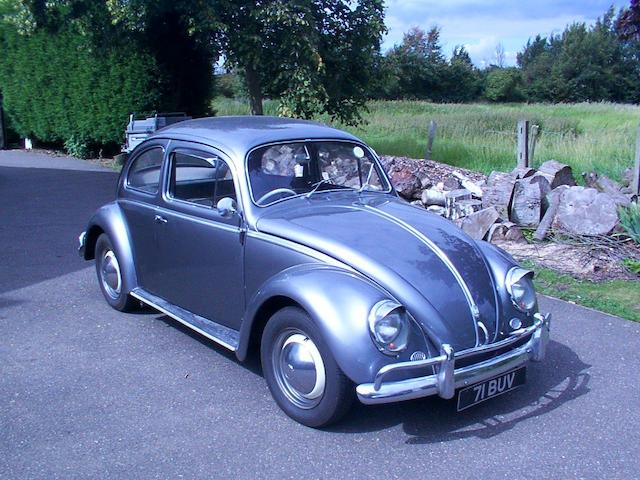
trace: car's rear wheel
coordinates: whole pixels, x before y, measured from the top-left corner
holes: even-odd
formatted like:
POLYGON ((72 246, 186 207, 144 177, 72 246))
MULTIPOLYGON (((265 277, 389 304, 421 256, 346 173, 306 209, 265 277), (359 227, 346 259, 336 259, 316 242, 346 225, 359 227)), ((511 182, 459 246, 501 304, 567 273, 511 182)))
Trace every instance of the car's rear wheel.
POLYGON ((287 307, 274 314, 265 327, 261 344, 261 358, 264 375, 272 395, 282 410, 294 420, 311 427, 322 427, 338 421, 348 410, 353 399, 353 384, 341 371, 325 342, 319 330, 308 314, 299 308, 287 307))
POLYGON ((95 263, 98 280, 101 290, 107 302, 115 309, 121 311, 129 311, 134 309, 137 305, 137 301, 129 295, 129 289, 122 271, 122 266, 107 234, 101 234, 97 240, 95 250, 95 263))

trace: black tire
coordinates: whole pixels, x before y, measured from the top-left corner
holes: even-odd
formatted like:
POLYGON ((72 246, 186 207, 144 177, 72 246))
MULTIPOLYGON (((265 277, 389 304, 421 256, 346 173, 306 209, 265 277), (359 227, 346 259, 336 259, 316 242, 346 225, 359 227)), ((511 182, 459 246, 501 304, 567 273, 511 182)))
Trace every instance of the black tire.
POLYGON ((95 266, 99 285, 105 299, 110 306, 119 311, 125 312, 135 310, 139 303, 129 295, 130 289, 126 277, 121 272, 123 266, 114 249, 108 236, 103 233, 97 239, 95 250, 95 266), (106 268, 110 273, 104 273, 106 268))
POLYGON ((273 315, 265 327, 261 342, 261 359, 264 377, 275 401, 288 416, 300 423, 313 428, 324 427, 341 419, 351 406, 354 395, 354 386, 339 368, 319 329, 306 312, 297 307, 286 307, 273 315), (312 369, 295 369, 289 361, 292 357, 286 356, 296 349, 303 354, 297 358, 311 359, 312 369), (296 379, 313 380, 302 387, 302 393, 290 384, 289 374, 296 379), (316 366, 318 353, 321 359, 322 368, 316 366), (324 383, 321 395, 318 386, 324 383), (307 394, 315 398, 306 398, 307 394), (287 367, 279 368, 284 363, 287 367))

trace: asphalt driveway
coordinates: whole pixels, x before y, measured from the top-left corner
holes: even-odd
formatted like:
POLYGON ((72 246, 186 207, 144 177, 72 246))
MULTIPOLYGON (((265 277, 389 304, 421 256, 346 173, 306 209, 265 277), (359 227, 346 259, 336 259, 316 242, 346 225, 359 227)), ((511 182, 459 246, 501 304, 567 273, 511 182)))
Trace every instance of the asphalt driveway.
POLYGON ((67 159, 36 158, 25 153, 0 152, 0 479, 111 478, 409 478, 488 479, 499 478, 640 478, 640 324, 542 297, 541 308, 555 315, 547 362, 529 366, 527 386, 458 415, 454 403, 433 398, 379 407, 356 406, 341 424, 321 432, 293 423, 272 402, 256 359, 240 365, 230 353, 155 311, 123 315, 106 306, 96 282, 92 263, 82 261, 75 253, 77 237, 94 208, 114 197, 116 174, 67 159))

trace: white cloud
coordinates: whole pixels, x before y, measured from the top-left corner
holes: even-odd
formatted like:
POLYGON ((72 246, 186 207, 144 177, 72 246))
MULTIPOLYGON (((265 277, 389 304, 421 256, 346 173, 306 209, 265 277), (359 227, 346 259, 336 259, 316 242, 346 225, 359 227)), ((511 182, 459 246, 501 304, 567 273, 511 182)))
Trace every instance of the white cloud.
MULTIPOLYGON (((538 34, 545 36, 562 32, 567 25, 576 22, 591 23, 608 9, 612 0, 585 0, 581 1, 557 0, 540 0, 533 2, 487 0, 483 2, 472 2, 468 0, 449 0, 445 2, 433 0, 389 0, 387 4, 386 22, 388 33, 383 42, 383 52, 402 40, 403 33, 416 25, 426 30, 436 24, 441 28, 441 40, 445 50, 449 54, 456 45, 465 45, 475 63, 480 66, 486 61, 492 62, 495 57, 495 48, 499 41, 504 45, 507 64, 515 64, 517 52, 521 50, 528 40, 538 34)), ((626 6, 629 2, 621 0, 612 1, 617 7, 626 6)))

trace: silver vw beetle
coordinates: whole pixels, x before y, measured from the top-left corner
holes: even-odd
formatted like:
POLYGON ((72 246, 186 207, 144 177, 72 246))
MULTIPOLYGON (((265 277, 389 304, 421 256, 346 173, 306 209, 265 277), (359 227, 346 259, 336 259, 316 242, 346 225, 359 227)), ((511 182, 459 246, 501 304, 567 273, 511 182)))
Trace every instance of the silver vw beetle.
POLYGON ((539 314, 530 271, 520 268, 509 255, 487 243, 474 241, 450 222, 400 200, 374 151, 353 135, 312 122, 266 117, 222 117, 185 121, 159 131, 134 149, 120 175, 116 201, 99 208, 80 237, 80 255, 87 260, 95 259, 98 282, 108 304, 122 312, 146 303, 232 351, 241 361, 254 352, 260 355, 264 376, 274 399, 286 414, 303 424, 317 428, 338 420, 347 410, 355 396, 365 404, 394 402, 433 395, 456 400, 459 411, 523 385, 527 362, 543 360, 549 337, 550 316, 539 314))

